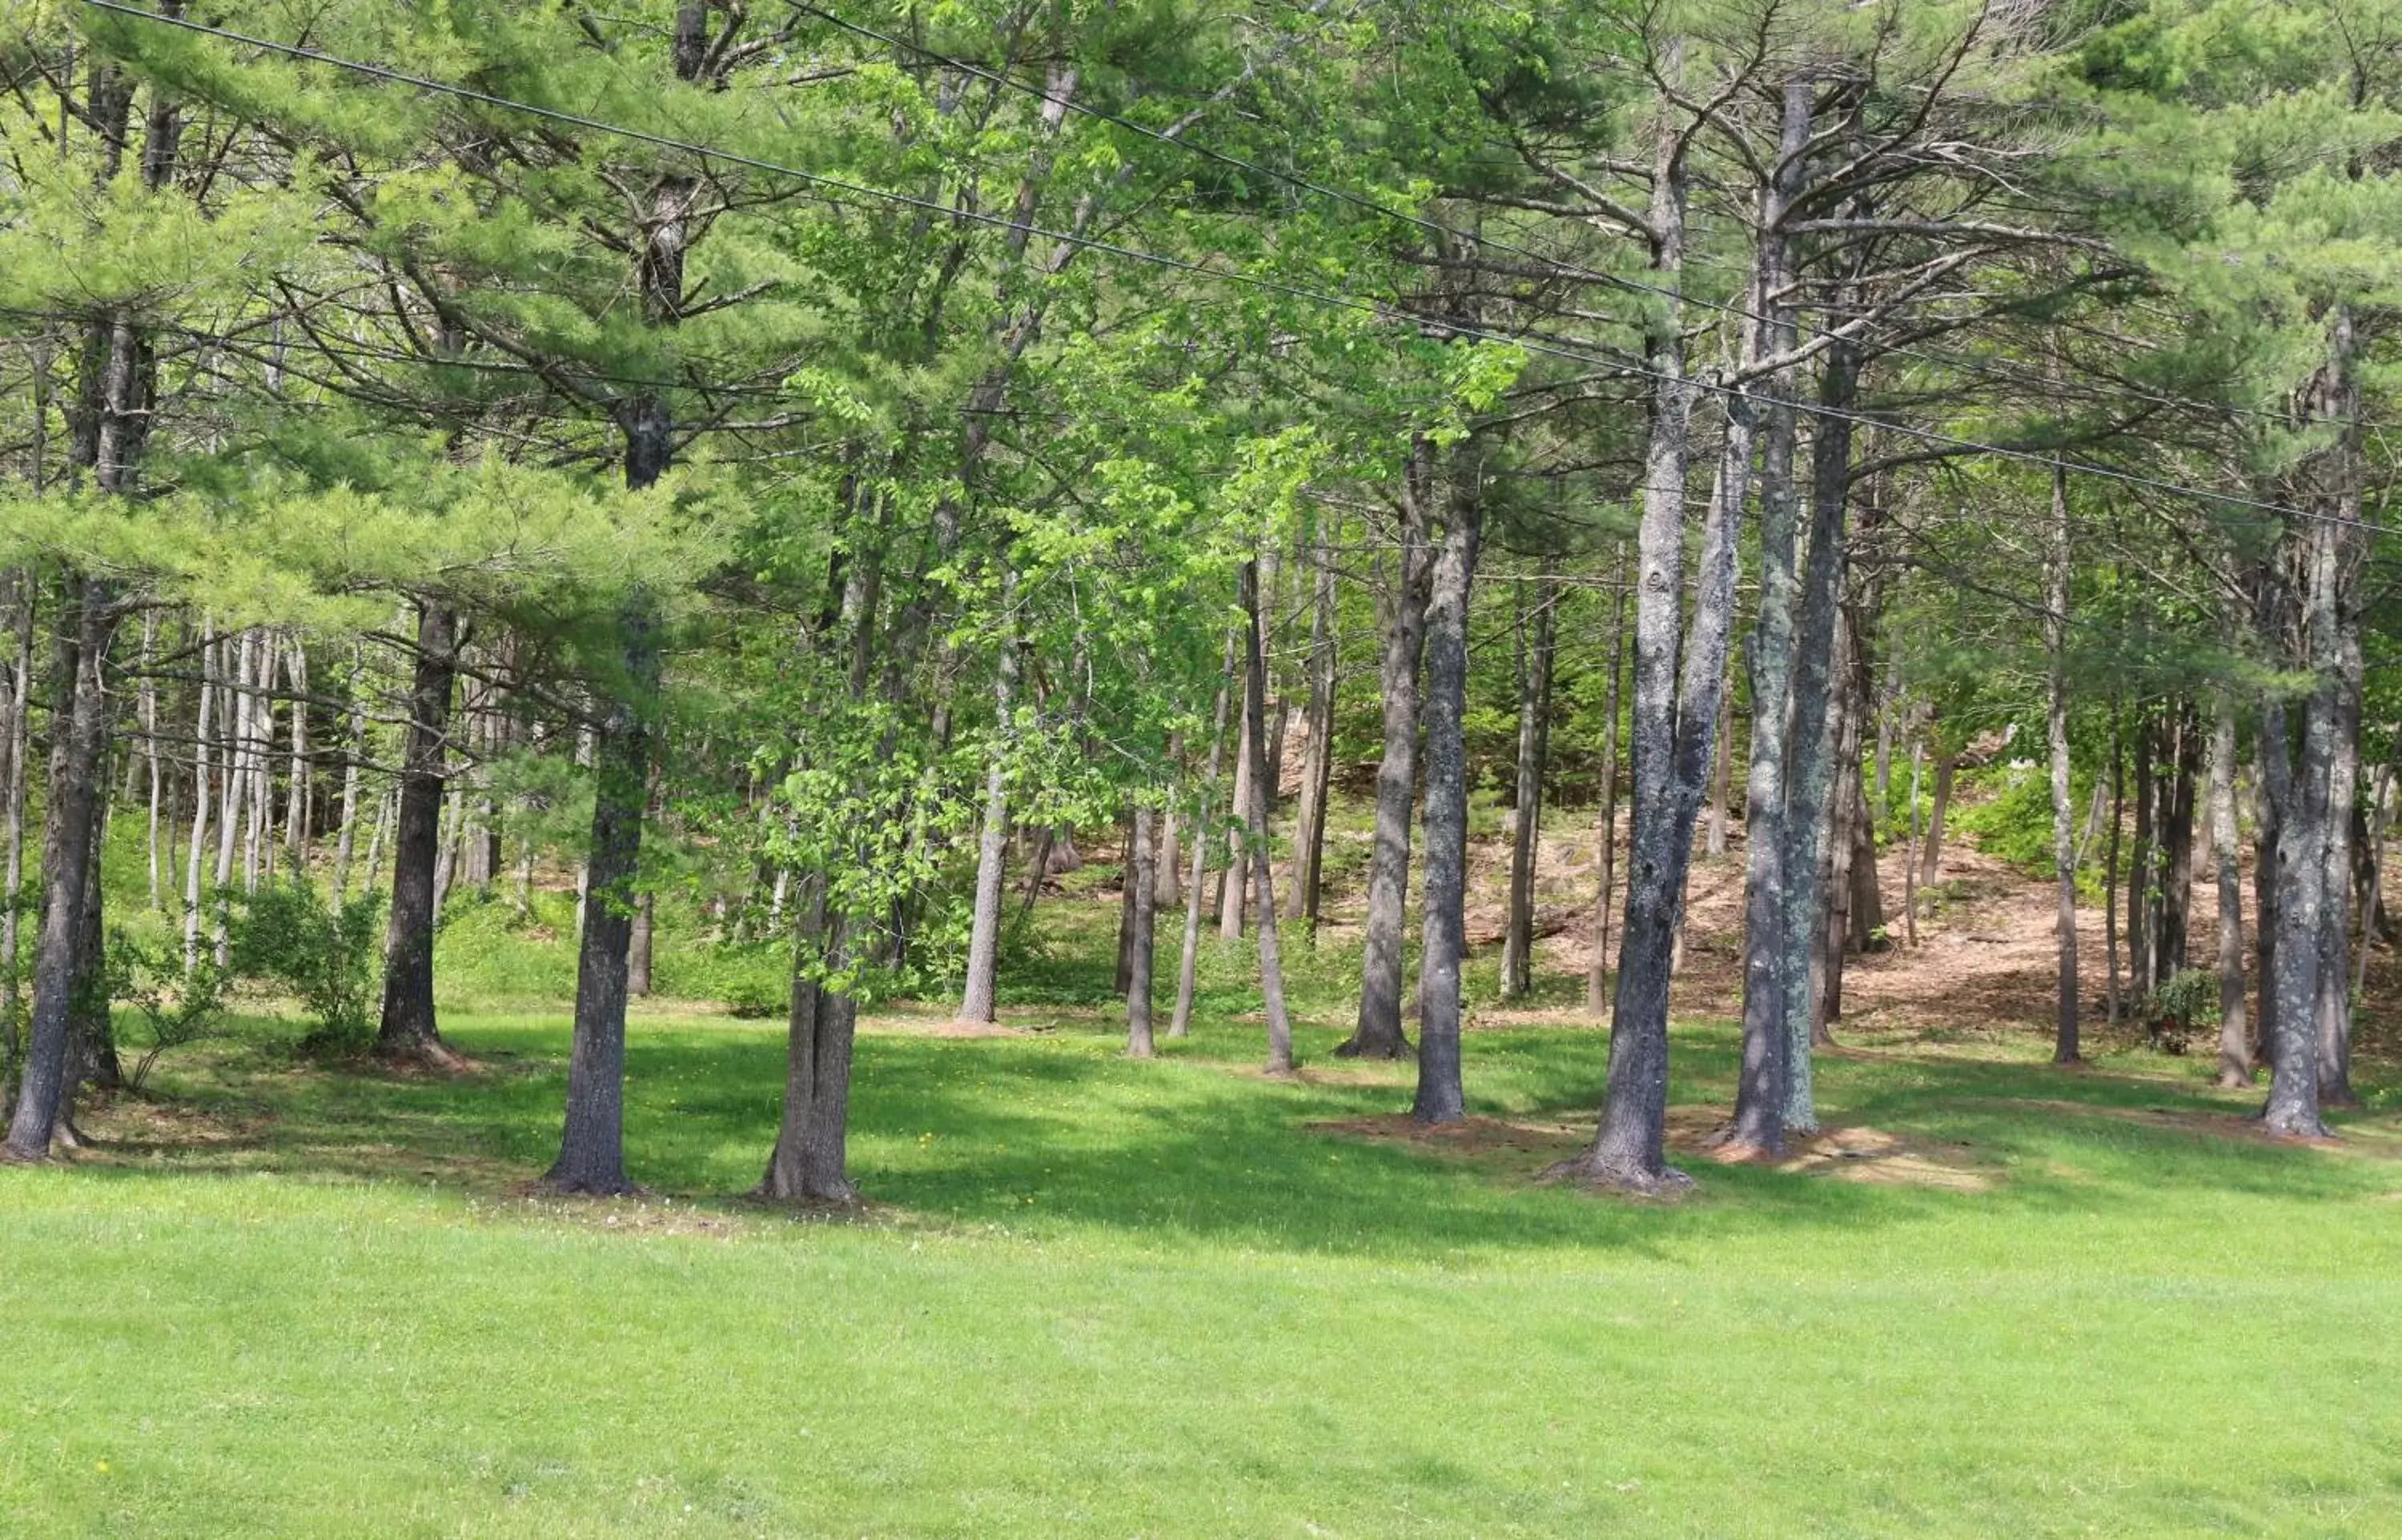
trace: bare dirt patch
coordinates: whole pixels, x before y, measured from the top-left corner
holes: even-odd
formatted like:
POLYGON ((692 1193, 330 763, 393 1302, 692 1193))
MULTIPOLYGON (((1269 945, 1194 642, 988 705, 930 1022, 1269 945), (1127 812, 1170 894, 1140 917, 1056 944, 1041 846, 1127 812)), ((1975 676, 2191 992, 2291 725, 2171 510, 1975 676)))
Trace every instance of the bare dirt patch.
MULTIPOLYGON (((1967 1147, 1861 1126, 1829 1128, 1796 1143, 1780 1161, 1744 1160, 1785 1174, 1961 1192, 1983 1192, 1998 1185, 1998 1172, 1967 1147)), ((1309 1131, 1341 1137, 1442 1151, 1531 1180, 1547 1168, 1581 1149, 1593 1136, 1592 1117, 1471 1118, 1460 1123, 1428 1127, 1404 1113, 1318 1121, 1305 1125, 1309 1131)), ((1729 1115, 1710 1107, 1681 1107, 1669 1109, 1668 1148, 1679 1161, 1734 1164, 1734 1155, 1716 1140, 1729 1115)))

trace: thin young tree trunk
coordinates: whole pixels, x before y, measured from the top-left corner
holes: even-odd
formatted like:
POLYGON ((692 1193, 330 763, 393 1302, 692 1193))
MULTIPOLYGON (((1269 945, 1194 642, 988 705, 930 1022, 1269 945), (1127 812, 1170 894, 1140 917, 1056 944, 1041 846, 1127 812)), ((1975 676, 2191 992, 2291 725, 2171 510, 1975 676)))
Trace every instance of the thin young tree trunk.
POLYGON ((451 701, 460 632, 456 613, 436 601, 420 603, 416 653, 393 845, 393 888, 387 930, 385 983, 378 1036, 378 1052, 387 1057, 446 1064, 456 1062, 438 1032, 434 995, 434 939, 437 920, 436 886, 451 701))
POLYGON ((2065 648, 2071 555, 2066 471, 2055 465, 2051 491, 2051 539, 2048 563, 2045 632, 2049 667, 2047 724, 2053 819, 2056 896, 2057 987, 2054 1063, 2065 1065, 2080 1063, 2076 896, 2075 811, 2072 796, 2065 648))
POLYGON ((138 689, 137 718, 143 739, 148 786, 145 842, 149 906, 153 911, 164 913, 165 903, 160 842, 164 776, 160 749, 159 694, 152 673, 157 645, 157 611, 145 610, 140 658, 141 678, 138 689))
POLYGON ((105 659, 115 618, 108 585, 72 572, 64 579, 55 653, 55 699, 44 830, 43 898, 25 1057, 19 1079, 16 1106, 0 1160, 33 1162, 47 1159, 55 1139, 74 1140, 69 1120, 69 1034, 76 978, 81 969, 88 886, 98 879, 92 857, 106 747, 105 659))
POLYGON ((213 873, 214 905, 213 938, 216 965, 223 969, 228 963, 229 896, 239 842, 241 811, 249 780, 245 747, 250 702, 245 689, 247 654, 238 638, 227 635, 218 641, 218 671, 223 692, 219 723, 223 729, 217 836, 213 873))
POLYGON ((333 887, 334 902, 338 908, 345 901, 353 858, 363 760, 366 750, 366 714, 361 693, 361 657, 354 647, 350 683, 352 704, 350 708, 333 887))
POLYGON ((1129 878, 1134 908, 1133 933, 1128 950, 1128 982, 1126 1000, 1129 1056, 1148 1058, 1153 1055, 1153 998, 1156 892, 1156 858, 1153 842, 1155 813, 1148 803, 1138 803, 1134 815, 1129 878))
POLYGON ((243 870, 244 892, 255 892, 262 876, 272 880, 274 849, 271 829, 273 821, 272 750, 274 735, 273 687, 279 646, 273 632, 256 628, 250 634, 256 645, 245 651, 250 672, 246 683, 251 708, 244 750, 248 768, 248 786, 244 800, 243 870))
POLYGON ((2382 896, 2385 838, 2389 825, 2395 767, 2391 761, 2373 777, 2361 877, 2362 889, 2356 904, 2360 914, 2352 988, 2355 998, 2365 994, 2371 944, 2384 932, 2382 896))
POLYGON ((200 677, 196 720, 193 780, 193 816, 184 889, 184 971, 188 974, 198 968, 203 890, 203 866, 211 801, 211 749, 218 687, 214 661, 218 652, 212 624, 204 619, 199 654, 200 677))
POLYGON ((1380 677, 1383 730, 1362 951, 1360 1000, 1354 1033, 1335 1050, 1337 1056, 1397 1059, 1412 1052, 1402 1025, 1406 902, 1416 784, 1420 672, 1425 643, 1426 587, 1432 572, 1427 532, 1432 487, 1432 449, 1422 435, 1414 441, 1400 496, 1399 545, 1392 584, 1382 597, 1384 633, 1380 677))
POLYGON ((295 877, 304 879, 308 876, 308 858, 311 846, 312 764, 308 725, 308 677, 305 649, 297 637, 294 637, 285 656, 286 678, 293 695, 290 743, 288 798, 284 832, 286 865, 295 877))
POLYGON ((1291 1025, 1284 992, 1269 834, 1263 714, 1267 677, 1264 631, 1262 622, 1259 563, 1247 560, 1238 577, 1248 632, 1245 704, 1246 721, 1253 763, 1248 806, 1249 846, 1248 859, 1256 891, 1255 921, 1267 1031, 1267 1072, 1287 1075, 1293 1069, 1291 1025))
POLYGON ((1705 854, 1712 859, 1724 857, 1728 848, 1728 826, 1732 768, 1733 693, 1731 681, 1722 690, 1716 738, 1717 749, 1710 778, 1710 793, 1705 820, 1705 854))
POLYGON ((2125 928, 2128 947, 2130 989, 2136 1008, 2141 1011, 2158 987, 2153 944, 2158 909, 2156 895, 2157 868, 2155 718, 2149 709, 2139 711, 2134 737, 2133 776, 2135 796, 2133 843, 2127 884, 2125 928))
MULTIPOLYGON (((1015 740, 1015 699, 1020 667, 1015 622, 1006 618, 996 655, 995 683, 996 736, 987 768, 985 805, 979 841, 965 981, 957 1020, 982 1024, 995 1020, 998 956, 1009 817, 1008 760, 1015 740)), ((1000 603, 1004 617, 1015 615, 1015 572, 1004 568, 1000 603)))
POLYGON ((1419 986, 1420 1032, 1413 1119, 1421 1125, 1457 1122, 1465 1118, 1461 1062, 1467 841, 1467 770, 1464 735, 1467 680, 1467 623, 1481 536, 1482 466, 1471 455, 1455 458, 1447 526, 1432 572, 1426 614, 1426 721, 1425 885, 1419 986))
MULTIPOLYGON (((1205 893, 1204 877, 1208 852, 1210 818, 1220 776, 1229 703, 1229 688, 1222 684, 1216 694, 1212 732, 1201 804, 1194 819, 1190 877, 1186 885, 1186 906, 1175 1003, 1167 1036, 1180 1038, 1188 1035, 1195 988, 1198 946, 1205 893)), ((1221 678, 1232 676, 1235 638, 1229 635, 1221 678)))
POLYGON ((2251 1085, 2254 1076, 2253 1053, 2246 1017, 2246 990, 2234 783, 2237 747, 2235 713, 2230 700, 2223 690, 2216 700, 2209 763, 2209 810, 2216 859, 2217 960, 2220 983, 2219 1085, 2233 1088, 2251 1085))
POLYGON ((1600 771, 1601 808, 1598 820, 1599 871, 1595 907, 1595 942, 1587 970, 1586 1013, 1598 1018, 1608 1012, 1609 955, 1617 848, 1616 832, 1619 733, 1628 572, 1622 545, 1615 566, 1608 676, 1606 684, 1604 733, 1600 771))
POLYGON ((1956 767, 1956 756, 1947 749, 1939 748, 1934 760, 1933 791, 1926 830, 1921 851, 1921 865, 1918 881, 1921 887, 1932 887, 1940 880, 1945 827, 1956 767))
POLYGON ((1917 852, 1920 834, 1918 800, 1923 746, 1913 740, 1911 747, 1909 794, 1908 841, 1903 866, 1905 887, 1905 921, 1907 944, 1914 950, 1918 943, 1917 926, 1918 901, 1916 881, 1917 852))
POLYGON ((17 602, 13 613, 11 681, 7 749, 8 775, 5 791, 5 851, 0 851, 0 1034, 14 1035, 20 1011, 21 905, 27 800, 31 779, 31 681, 35 664, 35 639, 38 589, 30 571, 21 571, 16 578, 17 602))
POLYGON ((1542 803, 1541 790, 1547 762, 1556 588, 1547 571, 1537 584, 1532 638, 1522 667, 1511 880, 1502 973, 1504 997, 1519 997, 1532 992, 1537 887, 1542 803))
POLYGON ((1329 507, 1321 511, 1313 559, 1313 613, 1308 670, 1307 740, 1294 846, 1298 911, 1309 944, 1314 947, 1321 915, 1322 862, 1331 777, 1332 728, 1337 664, 1335 626, 1335 574, 1332 550, 1338 534, 1339 513, 1329 507))
POLYGON ((2123 737, 2118 707, 2114 702, 2112 722, 2110 788, 2111 804, 2105 847, 2105 906, 2106 976, 2105 1015, 2108 1022, 2115 1026, 2122 1018, 2123 1001, 2119 926, 2121 830, 2124 817, 2123 737))
MULTIPOLYGON (((1251 723, 1255 715, 1264 722, 1264 704, 1256 711, 1247 696, 1236 711, 1236 754, 1234 771, 1234 807, 1239 824, 1227 832, 1227 872, 1220 888, 1219 935, 1222 941, 1235 941, 1242 935, 1250 881, 1249 860, 1246 846, 1247 834, 1239 822, 1248 818, 1256 765, 1263 756, 1259 739, 1254 736, 1251 723)), ((1243 689, 1249 689, 1248 669, 1243 689)))

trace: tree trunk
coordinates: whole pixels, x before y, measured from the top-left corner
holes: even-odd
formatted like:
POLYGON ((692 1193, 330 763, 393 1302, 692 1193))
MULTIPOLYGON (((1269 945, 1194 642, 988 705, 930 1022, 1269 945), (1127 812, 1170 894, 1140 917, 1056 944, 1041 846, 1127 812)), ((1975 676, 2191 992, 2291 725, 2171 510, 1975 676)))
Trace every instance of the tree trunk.
POLYGON ((387 928, 385 982, 377 1049, 385 1057, 446 1064, 456 1061, 438 1033, 434 995, 434 943, 436 922, 435 869, 439 856, 450 707, 460 632, 456 612, 430 599, 419 604, 417 646, 393 846, 393 890, 387 928))
MULTIPOLYGON (((114 1038, 106 957, 106 933, 103 871, 109 811, 104 794, 98 796, 90 825, 90 872, 78 921, 75 973, 70 989, 69 1049, 65 1100, 70 1106, 78 1088, 86 1084, 108 1092, 123 1087, 123 1076, 114 1038)), ((104 726, 104 745, 110 735, 104 726)))
POLYGON ((1733 693, 1730 682, 1722 691, 1716 738, 1717 749, 1710 782, 1710 793, 1705 824, 1705 855, 1714 859, 1725 856, 1728 848, 1727 833, 1732 763, 1733 693))
MULTIPOLYGON (((1447 526, 1431 574, 1425 626, 1426 700, 1425 888, 1419 985, 1420 1033, 1413 1118, 1420 1125, 1458 1122, 1465 1118, 1461 1064, 1467 843, 1467 773, 1464 735, 1466 703, 1468 613, 1480 543, 1482 514, 1481 462, 1465 454, 1455 458, 1447 526)), ((1534 749, 1522 727, 1521 775, 1534 749)))
POLYGON ((1918 879, 1920 887, 1931 887, 1940 880, 1941 854, 1949 803, 1951 799, 1957 759, 1949 749, 1939 748, 1934 759, 1933 789, 1926 835, 1921 849, 1921 865, 1918 879))
POLYGON ((1604 735, 1600 773, 1601 809, 1598 820, 1599 867, 1595 909, 1595 942, 1588 966, 1586 1003, 1587 1014, 1600 1018, 1608 1011, 1609 952, 1615 875, 1619 728, 1628 572, 1622 545, 1615 570, 1608 675, 1606 685, 1604 735))
MULTIPOLYGON (((1711 754, 1732 618, 1739 497, 1714 498, 1707 516, 1690 639, 1680 636, 1677 612, 1683 585, 1683 512, 1693 386, 1686 377, 1679 310, 1672 301, 1656 319, 1647 340, 1647 364, 1655 380, 1638 531, 1639 584, 1631 742, 1635 793, 1624 942, 1616 987, 1604 1106, 1593 1148, 1569 1165, 1568 1175, 1636 1191, 1656 1191, 1691 1183, 1664 1162, 1668 984, 1693 829, 1711 754)), ((1654 279, 1674 283, 1681 271, 1687 181, 1683 142, 1663 116, 1650 210, 1654 279)), ((1681 59, 1663 60, 1667 79, 1681 77, 1681 59)))
POLYGON ((2354 1107, 2361 1102, 2349 1079, 2353 1035, 2350 952, 2353 841, 2357 800, 2363 664, 2356 620, 2347 614, 2347 585, 2339 580, 2334 621, 2336 666, 2332 682, 2333 746, 2327 768, 2323 860, 2323 914, 2317 936, 2320 955, 2314 1014, 2321 1107, 2354 1107))
POLYGON ((1256 907, 1255 921, 1267 1031, 1267 1072, 1287 1075, 1293 1069, 1291 1026, 1284 993, 1269 835, 1263 713, 1267 677, 1264 632, 1262 622, 1259 563, 1245 562, 1238 578, 1248 630, 1245 704, 1246 721, 1252 759, 1248 811, 1249 868, 1255 878, 1256 907))
POLYGON ((630 594, 619 617, 628 694, 610 703, 599 726, 595 770, 594 808, 587 859, 587 918, 580 942, 573 1039, 560 1155, 545 1176, 545 1184, 563 1192, 612 1195, 633 1190, 623 1163, 623 1079, 629 950, 640 900, 635 890, 650 770, 648 710, 659 679, 657 617, 646 593, 630 594))
POLYGON ((297 636, 291 641, 284 661, 287 681, 293 695, 284 840, 286 867, 297 879, 308 877, 308 859, 311 845, 311 812, 312 802, 311 751, 308 727, 308 699, 309 684, 305 650, 297 636))
POLYGON ((1543 780, 1548 756, 1556 588, 1547 572, 1537 584, 1531 641, 1522 661, 1511 882, 1502 970, 1502 992, 1505 997, 1521 997, 1533 990, 1533 952, 1536 924, 1536 890, 1539 855, 1543 780))
POLYGON ((821 948, 829 967, 846 958, 846 928, 841 921, 827 925, 823 876, 813 873, 801 877, 802 896, 795 904, 794 959, 788 1011, 787 1076, 780 1133, 756 1194, 769 1201, 851 1204, 859 1198, 847 1175, 848 1099, 856 1014, 855 1003, 848 997, 821 988, 812 976, 821 948))
POLYGON ((361 659, 354 649, 350 685, 352 702, 348 716, 348 727, 333 887, 334 902, 338 908, 346 899, 354 852, 360 783, 366 749, 366 714, 362 694, 361 659))
POLYGON ((0 1037, 13 1041, 18 1027, 21 995, 21 895, 27 801, 32 777, 31 749, 32 677, 35 667, 35 638, 38 588, 30 570, 21 570, 15 578, 16 597, 11 630, 11 674, 6 750, 8 774, 0 804, 0 816, 5 818, 5 849, 0 849, 0 1037))
POLYGON ((655 894, 646 889, 636 898, 628 942, 627 993, 632 998, 648 998, 654 993, 653 968, 655 924, 655 894))
MULTIPOLYGON (((957 1020, 987 1024, 995 1019, 998 957, 1008 823, 1008 757, 1015 737, 1015 699, 1020 666, 1014 622, 1005 621, 996 657, 996 737, 987 762, 985 807, 979 840, 965 983, 957 1020)), ((1004 568, 1000 603, 1004 616, 1015 613, 1015 572, 1004 568)))
MULTIPOLYGON (((1188 1036, 1195 987, 1198 945, 1205 892, 1204 880, 1211 814, 1220 776, 1229 702, 1229 688, 1222 684, 1216 694, 1211 737, 1202 799, 1194 821, 1190 874, 1185 895, 1186 908, 1180 952, 1177 993, 1168 1033, 1172 1038, 1188 1036)), ((1232 676, 1235 638, 1229 635, 1221 678, 1232 676)))
MULTIPOLYGON (((1241 821, 1248 819, 1256 766, 1263 757, 1261 745, 1250 725, 1255 716, 1264 721, 1264 703, 1255 712, 1252 702, 1246 697, 1236 710, 1236 754, 1234 771, 1234 809, 1239 824, 1227 832, 1227 864, 1220 890, 1219 926, 1221 941, 1235 941, 1242 934, 1250 880, 1250 865, 1241 821)), ((1248 667, 1243 689, 1249 689, 1248 667)))
POLYGON ((1125 995, 1128 1030, 1128 1054, 1137 1057, 1152 1057, 1154 1052, 1152 1017, 1156 894, 1156 859, 1153 843, 1155 812, 1148 803, 1139 803, 1135 810, 1128 877, 1134 910, 1133 930, 1128 952, 1128 983, 1125 995))
POLYGON ((138 688, 137 718, 143 740, 147 775, 147 812, 145 844, 149 908, 164 913, 165 902, 160 836, 164 791, 164 772, 161 754, 159 693, 153 673, 157 640, 157 612, 145 610, 140 658, 141 677, 138 688))
POLYGON ((1313 613, 1309 665, 1309 693, 1306 718, 1308 735, 1294 847, 1298 909, 1309 944, 1314 947, 1321 916, 1322 863, 1331 776, 1337 662, 1334 545, 1339 530, 1339 514, 1331 508, 1322 510, 1313 562, 1313 613))
POLYGON ((2155 960, 2158 908, 2157 898, 2158 874, 2156 720, 2150 709, 2139 710, 2135 734, 2133 773, 2135 794, 2133 844, 2128 879, 2125 929, 2128 941, 2131 993, 2139 1011, 2156 990, 2160 982, 2155 960))
POLYGON ((1383 729, 1363 942, 1360 1002, 1354 1034, 1334 1051, 1338 1056, 1399 1059, 1413 1051, 1402 1026, 1401 1002, 1405 966, 1405 914, 1416 773, 1420 672, 1425 639, 1425 598, 1432 566, 1426 540, 1432 475, 1431 448, 1422 436, 1415 441, 1400 496, 1399 553, 1393 584, 1382 597, 1384 631, 1380 675, 1383 729))
POLYGON ((2237 726, 2231 702, 2223 692, 2216 700, 2209 761, 2209 811, 2216 859, 2217 943, 2221 1017, 2219 1041, 2218 1084, 2229 1089, 2251 1085, 2254 1078, 2253 1055, 2246 1017, 2246 994, 2234 785, 2237 726))
MULTIPOLYGON (((1813 1050, 1821 1030, 1816 963, 1831 899, 1822 871, 1829 829, 1838 737, 1831 721, 1847 561, 1846 526, 1852 474, 1850 417, 1829 414, 1815 425, 1812 444, 1811 508, 1796 624, 1785 823, 1785 923, 1781 978, 1787 1041, 1787 1098, 1784 1121, 1788 1134, 1816 1130, 1813 1050)), ((1853 349, 1845 343, 1828 350, 1817 390, 1820 403, 1841 415, 1854 409, 1859 364, 1853 349)))
POLYGON ((193 816, 184 889, 184 971, 188 975, 198 967, 203 891, 204 847, 208 831, 211 795, 211 759, 213 722, 219 692, 214 662, 217 653, 212 626, 204 619, 198 656, 200 678, 196 713, 193 780, 193 816))
POLYGON ((2067 1065, 2080 1063, 2076 892, 2075 810, 2072 798, 2065 648, 2071 571, 2070 525, 2065 470, 2055 465, 2051 489, 2051 537, 2048 566, 2045 636, 2049 666, 2047 724, 2052 810, 2056 897, 2055 932, 2058 972, 2053 1063, 2067 1065))
POLYGON ((64 579, 54 657, 55 687, 43 850, 43 904, 33 981, 31 1015, 14 1113, 0 1158, 23 1162, 46 1159, 56 1137, 70 1143, 69 1031, 82 956, 88 886, 99 879, 91 857, 106 746, 105 658, 115 620, 108 586, 72 572, 64 579))

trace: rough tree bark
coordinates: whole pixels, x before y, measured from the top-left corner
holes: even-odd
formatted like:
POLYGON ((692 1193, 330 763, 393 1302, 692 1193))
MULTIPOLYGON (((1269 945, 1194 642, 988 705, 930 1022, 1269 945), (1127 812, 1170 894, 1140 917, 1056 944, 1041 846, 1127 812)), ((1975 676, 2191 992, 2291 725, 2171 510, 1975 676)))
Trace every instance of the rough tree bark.
POLYGON ((1483 497, 1481 462, 1471 454, 1456 455, 1450 471, 1454 483, 1443 538, 1433 567, 1426 612, 1426 721, 1425 882, 1419 988, 1420 1034, 1413 1119, 1421 1125, 1457 1122, 1465 1118, 1461 1068, 1462 973, 1466 958, 1464 910, 1467 852, 1467 771, 1464 735, 1466 703, 1468 612, 1480 543, 1483 497))
POLYGON ((54 656, 54 700, 43 856, 43 897, 24 1061, 20 1073, 15 1108, 0 1158, 24 1162, 47 1159, 55 1139, 70 1140, 69 1028, 80 960, 88 885, 96 878, 91 855, 105 748, 106 706, 103 673, 116 616, 107 584, 72 572, 63 579, 54 656))
POLYGON ((1307 741, 1294 844, 1298 913, 1310 945, 1314 947, 1321 916, 1322 864, 1331 777, 1337 663, 1334 546, 1339 531, 1339 512, 1330 507, 1321 510, 1313 559, 1313 615, 1308 666, 1307 741))
POLYGON ((449 718, 460 639, 458 615, 439 601, 426 598, 419 603, 416 652, 393 843, 393 889, 387 928, 385 980, 377 1049, 385 1057, 448 1065, 457 1060, 439 1037, 435 1003, 433 949, 436 921, 435 870, 439 858, 449 718))
POLYGON ((1384 634, 1380 675, 1383 730, 1363 942, 1360 1004, 1353 1035, 1334 1051, 1338 1056, 1398 1059, 1412 1052, 1402 1026, 1405 911, 1416 772, 1420 673, 1425 636, 1425 598, 1432 569, 1427 536, 1432 485, 1432 449, 1422 435, 1415 441, 1400 491, 1399 549, 1392 584, 1380 597, 1384 634))

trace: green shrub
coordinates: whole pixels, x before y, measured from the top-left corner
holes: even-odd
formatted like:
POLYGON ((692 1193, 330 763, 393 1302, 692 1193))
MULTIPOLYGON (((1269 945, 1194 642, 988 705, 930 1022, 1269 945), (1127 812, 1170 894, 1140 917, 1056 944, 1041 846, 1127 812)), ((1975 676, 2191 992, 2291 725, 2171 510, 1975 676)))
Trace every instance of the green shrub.
POLYGON ((168 1051, 223 1034, 227 1019, 229 970, 218 968, 213 949, 202 947, 187 973, 178 942, 145 940, 117 926, 111 929, 105 952, 105 978, 111 1002, 130 1007, 140 1024, 141 1040, 132 1045, 138 1052, 125 1077, 128 1089, 140 1093, 159 1059, 168 1051))
POLYGON ((348 1052, 365 1048, 371 1038, 381 979, 380 896, 367 892, 331 907, 313 884, 297 877, 265 885, 247 895, 229 895, 228 972, 232 978, 268 984, 296 997, 315 1023, 302 1045, 312 1050, 348 1052))
POLYGON ((2182 968, 2160 986, 2143 1005, 2143 1017, 2152 1045, 2173 1054, 2183 1054, 2196 1031, 2215 1027, 2221 1018, 2220 978, 2215 970, 2182 968))

